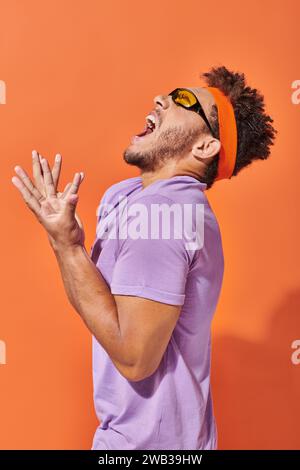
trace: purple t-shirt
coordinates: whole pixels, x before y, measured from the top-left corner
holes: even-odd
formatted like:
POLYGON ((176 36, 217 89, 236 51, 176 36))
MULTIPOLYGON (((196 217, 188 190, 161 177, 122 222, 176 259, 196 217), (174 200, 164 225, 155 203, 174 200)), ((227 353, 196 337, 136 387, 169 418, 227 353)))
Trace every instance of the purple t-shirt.
POLYGON ((91 250, 91 257, 110 287, 112 294, 133 295, 169 304, 182 306, 180 315, 159 366, 152 375, 141 381, 130 381, 121 375, 102 346, 93 338, 93 373, 95 410, 101 423, 95 432, 92 449, 101 450, 182 450, 217 449, 217 434, 213 410, 210 382, 211 338, 211 321, 217 304, 222 282, 224 266, 222 244, 219 226, 204 192, 207 185, 190 176, 176 176, 168 179, 158 180, 143 189, 141 176, 130 178, 113 185, 105 193, 98 208, 97 235, 91 250), (172 206, 174 211, 169 210, 172 231, 168 229, 168 210, 172 206), (142 212, 144 218, 137 221, 142 212), (163 229, 163 218, 167 225, 163 229), (180 230, 180 219, 184 222, 180 230), (148 222, 142 225, 146 217, 148 222))

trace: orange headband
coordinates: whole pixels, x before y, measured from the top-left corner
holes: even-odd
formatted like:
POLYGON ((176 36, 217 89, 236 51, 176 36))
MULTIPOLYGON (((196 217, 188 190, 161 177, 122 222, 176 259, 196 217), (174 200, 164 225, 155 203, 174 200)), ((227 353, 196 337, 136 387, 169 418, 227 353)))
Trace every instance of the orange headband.
POLYGON ((237 148, 237 127, 233 107, 228 97, 217 88, 213 87, 204 87, 213 95, 218 111, 219 132, 221 145, 218 169, 218 174, 216 180, 230 178, 233 172, 236 160, 237 148))

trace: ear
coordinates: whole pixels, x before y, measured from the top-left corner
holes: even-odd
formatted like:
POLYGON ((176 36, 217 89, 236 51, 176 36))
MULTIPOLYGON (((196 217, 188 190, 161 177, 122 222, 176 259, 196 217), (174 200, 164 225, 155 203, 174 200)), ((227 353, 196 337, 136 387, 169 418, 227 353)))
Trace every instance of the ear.
POLYGON ((221 148, 221 144, 219 140, 211 136, 202 136, 200 140, 197 141, 194 145, 192 149, 192 153, 195 158, 200 159, 210 158, 218 154, 221 148))

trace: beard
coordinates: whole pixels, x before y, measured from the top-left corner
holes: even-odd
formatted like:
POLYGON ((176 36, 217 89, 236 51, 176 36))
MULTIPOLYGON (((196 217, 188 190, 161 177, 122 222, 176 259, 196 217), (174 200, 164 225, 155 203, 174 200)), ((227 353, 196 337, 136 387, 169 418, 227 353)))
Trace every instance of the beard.
POLYGON ((126 149, 123 154, 123 158, 127 164, 136 166, 144 172, 150 172, 155 171, 162 167, 169 159, 181 159, 186 153, 190 151, 192 146, 200 134, 199 129, 184 129, 176 127, 173 127, 159 133, 157 138, 149 145, 149 149, 136 150, 129 148, 126 149))

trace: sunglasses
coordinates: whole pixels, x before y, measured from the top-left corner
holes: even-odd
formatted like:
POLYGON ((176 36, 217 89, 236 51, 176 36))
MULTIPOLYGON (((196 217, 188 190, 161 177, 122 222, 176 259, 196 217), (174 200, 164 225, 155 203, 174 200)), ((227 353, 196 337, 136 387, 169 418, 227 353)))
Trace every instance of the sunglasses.
POLYGON ((169 94, 175 103, 176 104, 185 108, 189 110, 194 111, 200 115, 205 122, 214 137, 214 134, 211 126, 208 120, 200 103, 194 93, 189 90, 185 88, 177 88, 170 93, 169 94))

